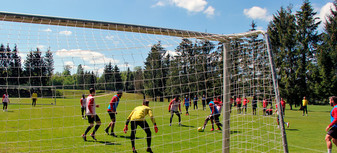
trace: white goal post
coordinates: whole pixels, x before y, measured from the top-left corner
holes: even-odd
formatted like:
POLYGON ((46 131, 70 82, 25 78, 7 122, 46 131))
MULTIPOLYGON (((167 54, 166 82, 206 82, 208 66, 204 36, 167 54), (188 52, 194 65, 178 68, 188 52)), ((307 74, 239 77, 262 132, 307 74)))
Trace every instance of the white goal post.
MULTIPOLYGON (((166 148, 168 152, 178 152, 174 146, 178 146, 181 152, 187 152, 198 149, 206 150, 213 149, 209 152, 288 152, 288 147, 283 117, 282 113, 275 114, 275 105, 280 106, 280 97, 278 89, 276 71, 267 33, 260 30, 236 34, 224 35, 157 27, 68 18, 5 12, 0 12, 0 43, 14 45, 25 51, 18 55, 26 56, 27 60, 22 57, 22 66, 28 63, 29 55, 44 49, 52 52, 54 56, 54 66, 53 73, 48 76, 49 81, 39 86, 33 85, 29 86, 23 85, 8 85, 11 83, 0 84, 0 89, 13 89, 52 88, 53 95, 52 99, 60 101, 64 108, 72 108, 77 109, 78 102, 72 104, 67 96, 71 91, 74 98, 91 87, 100 88, 98 99, 101 98, 104 109, 111 97, 106 97, 109 93, 123 90, 126 94, 121 101, 119 115, 127 116, 131 109, 123 105, 129 103, 133 104, 145 98, 151 101, 169 101, 178 94, 182 100, 181 109, 185 110, 184 97, 189 97, 192 102, 190 109, 191 114, 181 117, 190 124, 186 129, 179 129, 179 133, 182 138, 185 133, 189 135, 188 140, 166 142, 165 136, 177 134, 175 130, 166 130, 172 133, 164 133, 159 136, 153 135, 153 139, 162 139, 162 143, 156 141, 154 148, 158 147, 166 148), (220 134, 197 132, 196 127, 204 125, 206 111, 192 109, 194 96, 199 97, 199 102, 204 94, 209 102, 219 95, 223 102, 222 120, 223 128, 220 134), (268 101, 268 108, 274 110, 274 114, 265 116, 262 101, 268 101), (235 98, 247 98, 250 103, 241 109, 235 98), (57 97, 55 92, 59 89, 65 94, 61 97, 57 97), (220 148, 212 147, 221 144, 220 148), (257 108, 254 115, 253 107, 257 108), (220 141, 217 135, 222 135, 220 141), (256 101, 256 106, 251 104, 256 101)), ((164 129, 170 126, 167 122, 170 114, 162 114, 162 110, 167 111, 168 103, 153 103, 153 112, 161 114, 155 118, 163 123, 159 128, 164 129)), ((51 145, 51 147, 35 146, 41 151, 58 151, 87 148, 82 143, 66 147, 60 147, 51 145)), ((0 147, 10 143, 15 148, 21 141, 6 139, 5 143, 0 143, 0 147)), ((75 136, 61 136, 61 138, 47 138, 50 142, 66 139, 75 140, 75 136)), ((63 129, 77 131, 73 128, 84 128, 84 125, 63 125, 63 129)), ((0 79, 7 80, 11 74, 5 73, 0 75, 0 79)), ((31 152, 23 147, 23 150, 12 150, 16 152, 31 152)), ((59 127, 45 127, 41 130, 52 130, 59 127)), ((71 118, 73 114, 63 113, 67 116, 57 118, 71 118)), ((124 124, 124 119, 118 119, 116 124, 124 124)), ((99 116, 107 116, 106 112, 101 111, 99 116)), ((41 138, 33 141, 43 142, 46 138, 41 138)), ((115 152, 124 152, 119 149, 117 145, 115 152)), ((0 51, 5 56, 9 51, 0 51)), ((277 112, 282 112, 281 107, 277 107, 277 112)), ((36 73, 36 75, 46 75, 39 69, 43 73, 36 73)), ((37 77, 31 73, 28 77, 37 77)), ((25 78, 19 75, 13 78, 25 78)), ((108 118, 102 121, 110 122, 108 118)), ((129 145, 129 140, 125 140, 127 145, 129 145)), ((23 130, 17 130, 18 134, 23 130)), ((48 67, 45 63, 43 67, 48 67)))

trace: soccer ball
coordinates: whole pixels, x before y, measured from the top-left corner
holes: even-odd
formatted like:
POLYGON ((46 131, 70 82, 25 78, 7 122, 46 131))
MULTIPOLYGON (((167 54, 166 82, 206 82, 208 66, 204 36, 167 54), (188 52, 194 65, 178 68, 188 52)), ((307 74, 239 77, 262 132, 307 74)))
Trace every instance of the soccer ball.
POLYGON ((197 131, 199 132, 203 132, 204 130, 203 131, 202 127, 198 127, 197 131))

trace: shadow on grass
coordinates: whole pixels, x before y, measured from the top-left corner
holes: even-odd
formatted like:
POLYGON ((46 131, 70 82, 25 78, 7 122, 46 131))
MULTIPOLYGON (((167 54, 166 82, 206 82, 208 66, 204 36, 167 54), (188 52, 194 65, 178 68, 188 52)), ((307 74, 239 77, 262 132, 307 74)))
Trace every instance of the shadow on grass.
POLYGON ((6 111, 9 112, 13 113, 15 111, 10 110, 6 111))
POLYGON ((120 143, 116 143, 108 141, 99 141, 89 140, 86 142, 96 142, 107 145, 122 145, 120 143))
POLYGON ((288 131, 300 131, 297 129, 285 129, 288 131))
MULTIPOLYGON (((131 137, 129 136, 118 136, 121 138, 131 139, 131 137)), ((137 137, 134 139, 143 139, 145 138, 141 138, 137 137)))
POLYGON ((230 134, 234 134, 241 133, 241 131, 230 131, 230 134))
POLYGON ((193 127, 194 128, 196 126, 193 126, 181 124, 180 127, 193 127))

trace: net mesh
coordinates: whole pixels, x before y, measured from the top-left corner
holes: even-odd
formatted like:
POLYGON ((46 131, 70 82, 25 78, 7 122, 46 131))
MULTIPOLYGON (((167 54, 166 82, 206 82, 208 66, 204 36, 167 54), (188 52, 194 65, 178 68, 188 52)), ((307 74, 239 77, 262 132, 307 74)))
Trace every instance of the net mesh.
MULTIPOLYGON (((131 152, 130 132, 124 135, 123 129, 127 117, 136 106, 142 105, 143 99, 148 99, 159 129, 158 134, 153 131, 151 120, 146 118, 152 131, 152 151, 157 152, 219 152, 223 150, 223 136, 221 130, 211 131, 211 121, 207 124, 204 132, 197 132, 198 127, 203 127, 205 120, 210 113, 208 102, 219 96, 224 99, 229 96, 232 100, 224 101, 231 109, 221 108, 226 112, 230 111, 230 128, 223 130, 230 132, 230 142, 229 147, 231 152, 283 152, 282 133, 278 126, 275 111, 275 94, 271 70, 271 65, 264 35, 214 35, 195 32, 141 26, 110 24, 103 22, 99 24, 95 22, 88 24, 82 20, 68 19, 41 19, 33 16, 13 17, 3 15, 0 24, 0 56, 1 60, 0 91, 1 95, 7 91, 10 101, 7 112, 0 113, 0 136, 0 152, 87 152, 91 151, 108 152, 131 152), (89 88, 96 88, 95 102, 101 106, 95 110, 103 123, 96 134, 97 141, 93 141, 88 134, 88 141, 84 142, 81 137, 88 125, 88 121, 82 118, 80 101, 82 94, 89 95, 89 88), (111 99, 121 89, 124 93, 117 108, 115 131, 116 137, 109 136, 103 131, 111 121, 107 112, 107 108, 111 99), (180 96, 181 106, 181 125, 178 124, 178 116, 174 115, 171 127, 170 122, 171 115, 168 111, 169 102, 176 96, 180 96), (229 94, 224 94, 223 59, 225 47, 227 55, 225 61, 227 65, 229 94), (242 97, 242 109, 244 97, 248 99, 247 110, 239 109, 236 98, 242 97), (264 99, 268 102, 268 109, 273 108, 273 115, 264 115, 262 103, 264 99), (38 96, 36 106, 18 104, 31 104, 33 92, 37 92, 38 96), (256 115, 252 111, 254 106, 256 101, 256 115), (186 105, 190 102, 188 113, 186 105), (197 102, 194 106, 195 98, 197 102)), ((136 137, 136 149, 145 151, 147 147, 146 136, 142 129, 138 126, 136 137)), ((221 115, 220 120, 225 116, 221 115)))

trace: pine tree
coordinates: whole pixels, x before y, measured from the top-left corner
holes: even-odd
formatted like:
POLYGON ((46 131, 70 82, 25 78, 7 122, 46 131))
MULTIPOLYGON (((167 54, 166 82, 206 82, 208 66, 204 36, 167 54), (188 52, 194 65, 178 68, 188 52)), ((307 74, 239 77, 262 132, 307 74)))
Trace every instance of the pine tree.
POLYGON ((297 47, 298 55, 299 57, 297 61, 298 67, 295 73, 296 74, 296 78, 299 83, 297 84, 300 90, 298 91, 300 97, 306 96, 310 97, 313 94, 308 94, 313 92, 312 88, 313 84, 309 85, 307 84, 315 81, 308 77, 313 73, 315 66, 314 64, 317 62, 315 57, 316 53, 315 46, 318 41, 318 35, 317 28, 321 21, 315 21, 320 18, 314 16, 318 13, 314 11, 309 1, 305 0, 302 6, 301 5, 301 10, 296 12, 297 29, 297 33, 296 38, 299 43, 297 47))
POLYGON ((18 56, 18 52, 17 45, 15 45, 11 55, 10 65, 10 69, 9 76, 12 78, 8 81, 12 84, 15 85, 19 85, 20 83, 20 79, 22 71, 21 63, 21 59, 19 55, 18 56))
POLYGON ((43 79, 43 84, 46 85, 49 83, 50 83, 51 76, 53 75, 54 67, 54 61, 52 51, 51 53, 50 48, 48 48, 47 52, 45 54, 44 58, 44 62, 46 67, 45 68, 45 74, 46 76, 44 80, 43 79))
POLYGON ((114 70, 114 79, 115 79, 114 81, 115 85, 115 89, 116 91, 121 90, 123 90, 123 82, 121 74, 119 69, 117 65, 115 65, 114 70))
POLYGON ((84 80, 85 79, 84 70, 81 64, 79 64, 77 68, 76 79, 77 89, 85 89, 84 80))

